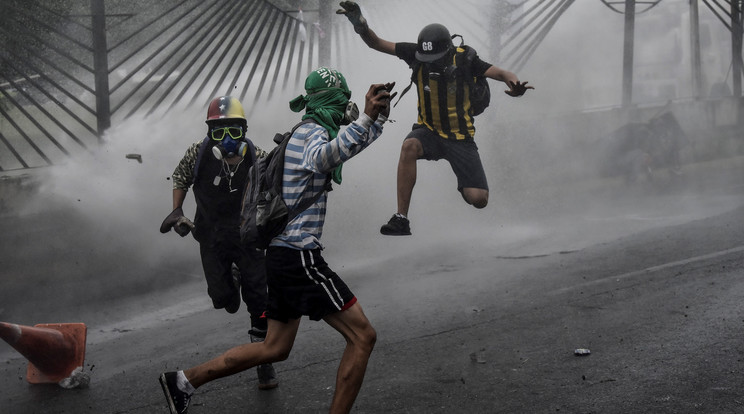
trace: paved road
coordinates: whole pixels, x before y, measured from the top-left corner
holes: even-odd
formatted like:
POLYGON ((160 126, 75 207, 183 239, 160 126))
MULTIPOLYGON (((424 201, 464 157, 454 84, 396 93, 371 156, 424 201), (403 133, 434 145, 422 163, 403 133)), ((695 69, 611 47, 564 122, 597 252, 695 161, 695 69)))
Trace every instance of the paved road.
MULTIPOLYGON (((615 200, 589 213, 569 204, 557 215, 520 225, 503 223, 460 238, 436 239, 423 227, 411 238, 372 237, 363 243, 377 244, 377 260, 348 263, 328 250, 329 263, 348 281, 378 332, 378 341, 354 413, 744 413, 744 342, 744 225, 744 187, 736 180, 720 185, 615 200), (590 348, 591 356, 575 357, 574 348, 590 348)), ((210 309, 197 269, 187 282, 167 291, 91 307, 85 370, 91 377, 89 388, 66 390, 54 385, 30 385, 25 382, 26 361, 4 344, 0 344, 0 405, 2 413, 167 413, 156 377, 161 371, 187 367, 248 339, 246 315, 232 315, 210 309)), ((207 384, 194 396, 190 413, 325 413, 333 390, 335 370, 344 343, 324 324, 304 321, 290 360, 276 365, 282 385, 274 391, 259 391, 253 371, 207 384)))

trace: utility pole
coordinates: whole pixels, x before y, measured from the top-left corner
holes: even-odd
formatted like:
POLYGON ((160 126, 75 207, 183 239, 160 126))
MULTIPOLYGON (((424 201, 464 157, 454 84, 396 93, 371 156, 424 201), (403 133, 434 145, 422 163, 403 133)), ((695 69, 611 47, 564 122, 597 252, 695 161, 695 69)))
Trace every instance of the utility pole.
POLYGON ((699 19, 699 13, 698 0, 690 0, 690 38, 692 85, 693 99, 700 99, 702 96, 702 81, 701 58, 700 42, 699 19))
POLYGON ((733 85, 733 93, 736 98, 740 98, 742 95, 742 13, 741 9, 742 5, 742 0, 731 0, 731 22, 732 44, 732 63, 733 85))
POLYGON ((623 67, 622 94, 622 107, 627 107, 631 104, 632 98, 633 75, 634 41, 635 7, 635 0, 625 0, 625 7, 624 44, 623 67))
POLYGON ((94 78, 96 101, 97 131, 100 140, 105 130, 111 126, 110 100, 109 89, 107 48, 105 11, 104 0, 91 0, 92 28, 92 40, 94 59, 94 78))

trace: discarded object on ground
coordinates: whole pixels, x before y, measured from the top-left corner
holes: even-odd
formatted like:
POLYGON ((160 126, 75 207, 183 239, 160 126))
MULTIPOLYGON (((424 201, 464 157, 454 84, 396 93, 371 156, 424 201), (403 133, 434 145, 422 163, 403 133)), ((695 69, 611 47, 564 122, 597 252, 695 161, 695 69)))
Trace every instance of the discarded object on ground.
POLYGON ((65 388, 72 388, 87 385, 88 381, 81 372, 84 360, 87 332, 86 324, 78 323, 38 324, 33 327, 0 322, 0 337, 25 357, 29 362, 26 379, 30 384, 56 383, 65 388))

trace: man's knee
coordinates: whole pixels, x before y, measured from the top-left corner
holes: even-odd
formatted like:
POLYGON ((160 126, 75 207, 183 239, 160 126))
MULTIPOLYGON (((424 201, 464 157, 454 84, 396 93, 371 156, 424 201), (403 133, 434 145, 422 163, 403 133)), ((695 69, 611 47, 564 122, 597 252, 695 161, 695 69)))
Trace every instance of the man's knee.
POLYGON ((265 359, 275 362, 284 361, 288 359, 290 355, 292 348, 291 346, 275 345, 273 346, 266 346, 264 350, 265 352, 265 359))
POLYGON ((377 336, 376 330, 372 326, 368 324, 365 328, 359 331, 357 337, 358 338, 357 345, 361 348, 367 353, 371 353, 374 348, 376 342, 377 336))
POLYGON ((401 159, 417 159, 423 155, 423 148, 419 140, 414 138, 408 138, 404 140, 401 149, 401 159))
POLYGON ((489 198, 485 197, 483 198, 478 198, 476 199, 472 202, 471 203, 475 208, 480 209, 484 208, 488 205, 488 199, 489 198))
POLYGON ((476 208, 481 209, 486 207, 488 203, 488 198, 489 194, 487 190, 474 188, 464 188, 462 191, 462 195, 464 199, 467 203, 472 205, 476 208))

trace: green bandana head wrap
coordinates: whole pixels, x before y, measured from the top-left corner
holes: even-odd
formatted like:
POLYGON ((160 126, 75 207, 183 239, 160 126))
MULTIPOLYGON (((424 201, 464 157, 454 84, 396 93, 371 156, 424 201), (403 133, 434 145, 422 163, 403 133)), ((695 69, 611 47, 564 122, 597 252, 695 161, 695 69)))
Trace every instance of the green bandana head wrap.
MULTIPOLYGON (((327 130, 331 139, 336 138, 344 118, 344 112, 351 96, 351 92, 348 87, 344 76, 339 72, 333 69, 322 67, 309 74, 305 82, 306 96, 300 95, 289 102, 290 108, 295 113, 305 109, 306 113, 301 119, 313 119, 327 130)), ((341 172, 342 166, 340 165, 333 172, 333 179, 338 185, 342 181, 341 172)))

